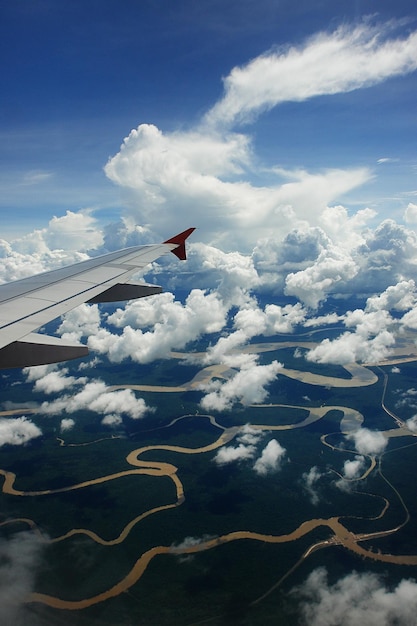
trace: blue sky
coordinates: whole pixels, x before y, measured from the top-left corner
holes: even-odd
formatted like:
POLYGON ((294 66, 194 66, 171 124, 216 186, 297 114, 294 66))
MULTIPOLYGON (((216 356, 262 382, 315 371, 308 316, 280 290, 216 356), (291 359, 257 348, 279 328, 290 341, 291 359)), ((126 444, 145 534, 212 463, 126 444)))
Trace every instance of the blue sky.
MULTIPOLYGON (((164 133, 183 132, 197 127, 206 113, 223 97, 222 79, 237 67, 275 48, 283 51, 290 46, 301 46, 318 32, 332 32, 344 25, 352 28, 366 19, 382 32, 391 23, 385 38, 404 38, 417 28, 417 10, 413 2, 349 1, 344 2, 232 1, 123 1, 106 0, 78 2, 42 0, 1 3, 2 91, 0 98, 0 185, 1 195, 0 206, 3 235, 6 240, 44 226, 54 215, 93 208, 100 223, 110 222, 126 210, 126 191, 108 179, 102 170, 109 158, 117 154, 124 137, 141 124, 153 124, 164 133)), ((370 174, 362 184, 343 192, 337 200, 354 209, 373 206, 380 214, 400 218, 417 188, 415 181, 417 162, 415 151, 417 119, 415 114, 416 72, 396 73, 375 85, 333 95, 323 94, 297 102, 290 98, 255 116, 253 120, 233 124, 233 130, 250 137, 253 162, 239 178, 257 186, 271 183, 271 166, 293 171, 298 168, 316 172, 323 168, 368 168, 370 174)))

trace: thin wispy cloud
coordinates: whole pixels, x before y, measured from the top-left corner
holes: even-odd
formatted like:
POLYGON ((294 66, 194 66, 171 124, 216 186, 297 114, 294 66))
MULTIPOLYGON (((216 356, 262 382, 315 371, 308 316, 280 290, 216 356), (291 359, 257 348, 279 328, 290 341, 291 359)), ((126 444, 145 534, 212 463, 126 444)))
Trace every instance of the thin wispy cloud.
POLYGON ((331 33, 323 32, 315 35, 301 45, 271 51, 254 59, 245 66, 234 68, 224 80, 225 95, 207 114, 206 119, 209 123, 230 125, 251 120, 256 114, 285 102, 306 100, 319 95, 332 95, 370 86, 381 82, 390 77, 411 72, 417 68, 417 33, 413 32, 407 37, 389 37, 390 24, 373 25, 366 22, 357 26, 342 26, 331 33))

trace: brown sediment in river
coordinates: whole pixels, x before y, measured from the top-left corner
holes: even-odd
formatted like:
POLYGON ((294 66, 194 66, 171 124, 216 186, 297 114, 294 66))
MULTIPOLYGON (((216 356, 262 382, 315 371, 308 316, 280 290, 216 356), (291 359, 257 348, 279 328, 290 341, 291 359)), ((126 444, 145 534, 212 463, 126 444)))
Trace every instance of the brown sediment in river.
POLYGON ((153 547, 138 558, 133 567, 125 577, 115 585, 106 591, 86 599, 76 601, 63 599, 39 593, 32 593, 28 600, 32 602, 40 602, 54 608, 69 610, 77 610, 84 609, 117 596, 121 593, 126 591, 140 580, 149 564, 156 556, 193 554, 204 551, 239 540, 250 540, 273 544, 284 543, 297 540, 319 527, 326 526, 333 532, 333 536, 328 539, 312 545, 303 556, 307 558, 314 550, 333 545, 341 545, 363 557, 369 558, 383 562, 407 565, 417 565, 417 555, 392 555, 373 552, 362 547, 357 543, 374 536, 379 538, 395 531, 378 532, 373 535, 356 535, 348 530, 340 521, 339 517, 333 517, 328 519, 314 519, 304 522, 291 533, 280 535, 269 535, 248 531, 235 531, 188 547, 162 546, 153 547))
MULTIPOLYGON (((377 539, 395 533, 400 527, 374 533, 354 534, 343 525, 338 516, 327 519, 314 519, 305 521, 289 534, 271 535, 242 530, 201 541, 191 546, 155 546, 141 555, 124 578, 107 590, 92 597, 79 600, 68 600, 35 592, 28 598, 28 602, 38 602, 57 609, 80 610, 117 596, 126 591, 140 580, 152 560, 158 556, 194 554, 236 541, 245 540, 274 544, 296 541, 319 527, 328 527, 329 538, 313 544, 307 549, 302 558, 306 558, 316 550, 336 545, 344 547, 360 556, 383 562, 405 565, 417 565, 417 555, 398 555, 384 554, 367 549, 361 544, 372 539, 377 539)), ((83 533, 99 544, 107 546, 122 543, 137 524, 147 517, 181 505, 185 498, 184 489, 174 464, 157 461, 144 461, 139 457, 146 452, 168 451, 183 454, 200 454, 215 450, 231 441, 241 431, 242 426, 227 428, 219 425, 213 416, 196 416, 192 417, 209 418, 212 424, 223 431, 214 442, 198 448, 164 445, 149 445, 134 450, 127 455, 126 460, 131 469, 92 479, 62 488, 25 491, 15 488, 16 476, 13 472, 0 469, 0 474, 4 476, 3 493, 20 497, 43 496, 76 490, 133 475, 144 475, 169 478, 175 486, 176 500, 149 510, 131 520, 116 538, 105 540, 89 529, 75 528, 63 535, 49 540, 54 543, 83 533)), ((362 414, 351 408, 338 406, 302 407, 295 405, 255 405, 263 408, 274 407, 302 408, 309 412, 307 417, 294 424, 274 425, 251 425, 253 429, 275 431, 302 428, 323 418, 331 410, 341 411, 340 431, 346 434, 359 428, 363 421, 362 414)), ((296 370, 282 369, 281 374, 309 384, 331 387, 356 387, 374 384, 378 378, 370 369, 360 365, 352 364, 344 367, 352 376, 348 379, 325 376, 296 370)), ((189 382, 176 387, 141 385, 118 385, 110 389, 129 388, 135 390, 178 393, 191 390, 197 390, 214 378, 229 379, 236 371, 224 365, 215 365, 204 368, 189 382)), ((269 351, 291 347, 313 348, 312 342, 297 342, 271 343, 249 345, 245 350, 249 352, 269 351)), ((407 428, 402 427, 384 432, 386 437, 393 437, 414 435, 407 428)), ((21 522, 38 531, 35 521, 25 518, 5 521, 0 525, 21 522)), ((358 480, 366 478, 376 467, 376 459, 370 456, 370 464, 358 480)), ((4 411, 0 415, 14 415, 20 410, 4 411)), ((322 442, 336 450, 340 449, 328 443, 324 435, 322 442)), ((85 444, 66 444, 61 438, 60 445, 90 445, 92 441, 85 444)), ((387 499, 382 517, 389 504, 387 499)), ((176 418, 168 427, 182 418, 176 418)), ((182 359, 185 355, 172 355, 182 359)), ((31 414, 37 409, 30 409, 31 414)))

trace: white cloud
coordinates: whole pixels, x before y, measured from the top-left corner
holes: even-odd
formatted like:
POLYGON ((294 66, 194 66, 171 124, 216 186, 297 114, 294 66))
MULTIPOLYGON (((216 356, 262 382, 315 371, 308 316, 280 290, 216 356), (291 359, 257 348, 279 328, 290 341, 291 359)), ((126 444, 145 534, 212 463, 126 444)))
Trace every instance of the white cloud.
POLYGON ((195 288, 188 296, 183 306, 170 292, 129 303, 124 310, 119 309, 107 319, 108 323, 123 328, 122 334, 113 334, 109 330, 102 328, 94 335, 89 336, 88 345, 90 349, 101 354, 106 354, 111 361, 118 362, 128 358, 141 363, 147 363, 159 358, 167 358, 172 350, 184 348, 190 341, 198 339, 201 335, 220 331, 226 323, 227 308, 216 293, 207 293, 195 288), (152 330, 143 332, 140 327, 152 327, 152 330))
POLYGON ((87 337, 97 332, 100 326, 100 314, 98 305, 91 305, 84 303, 67 313, 63 316, 57 332, 64 340, 76 342, 80 341, 82 337, 87 337))
POLYGON ((307 492, 310 498, 312 504, 316 505, 320 502, 319 494, 317 488, 317 484, 323 474, 322 473, 317 466, 312 466, 309 471, 302 474, 302 483, 303 487, 307 492))
POLYGON ((354 571, 332 585, 328 582, 327 571, 322 567, 313 571, 302 586, 291 591, 300 600, 299 609, 304 624, 311 626, 365 626, 392 626, 397 623, 403 626, 414 626, 417 607, 417 583, 413 580, 404 579, 392 590, 387 588, 379 577, 372 573, 366 573, 360 574, 354 571))
POLYGON ((37 254, 48 253, 61 250, 77 252, 99 247, 103 241, 102 235, 95 218, 90 215, 88 211, 81 211, 77 212, 67 211, 65 215, 58 217, 54 216, 49 222, 47 227, 36 230, 29 234, 12 242, 13 249, 20 253, 37 254))
POLYGON ((366 304, 366 311, 392 310, 405 311, 414 306, 417 297, 415 281, 412 279, 407 280, 400 280, 397 284, 389 286, 385 291, 378 295, 374 296, 368 298, 366 304))
POLYGON ((322 326, 329 325, 337 323, 341 321, 342 317, 336 313, 332 313, 322 316, 313 317, 305 321, 304 326, 305 328, 322 326))
POLYGON ((240 431, 237 437, 237 446, 224 446, 219 450, 213 460, 220 466, 234 462, 238 462, 253 459, 256 455, 256 447, 260 440, 263 438, 264 434, 262 431, 252 428, 250 424, 246 424, 240 431))
POLYGON ((295 228, 305 226, 308 221, 319 225, 321 212, 342 195, 369 180, 372 175, 368 169, 330 170, 314 173, 304 171, 284 172, 289 181, 279 185, 278 177, 283 175, 282 171, 277 172, 277 184, 268 186, 255 186, 248 182, 248 170, 257 171, 257 164, 251 158, 248 139, 233 133, 215 134, 220 150, 228 158, 211 161, 213 155, 207 147, 213 144, 212 129, 201 128, 197 131, 165 134, 154 126, 142 124, 125 139, 120 151, 108 163, 105 169, 107 175, 112 181, 129 190, 134 199, 131 210, 135 220, 140 223, 153 225, 157 214, 159 223, 163 223, 168 232, 177 230, 179 223, 188 224, 192 214, 199 228, 200 237, 226 250, 249 250, 257 239, 270 237, 271 230, 283 235, 295 228), (196 139, 202 153, 210 152, 205 165, 197 158, 193 144, 196 139), (245 170, 239 173, 244 164, 245 170))
POLYGON ((43 402, 40 407, 40 411, 47 414, 64 413, 72 413, 82 410, 88 410, 105 415, 118 415, 125 414, 134 419, 139 419, 145 415, 150 409, 142 398, 136 398, 132 390, 128 389, 113 391, 109 391, 108 387, 101 381, 96 380, 88 382, 81 391, 71 396, 67 395, 62 396, 55 400, 48 402, 43 402))
POLYGON ((113 426, 118 426, 122 424, 122 419, 120 415, 112 414, 106 414, 101 421, 102 425, 113 426))
POLYGON ((26 376, 28 382, 35 382, 34 391, 49 394, 61 392, 76 385, 84 385, 87 380, 85 377, 77 378, 73 376, 68 376, 68 369, 64 367, 60 368, 57 364, 49 364, 24 368, 23 372, 26 376))
POLYGON ((177 544, 175 543, 171 544, 171 549, 175 552, 181 553, 182 551, 186 552, 189 549, 211 540, 217 536, 213 535, 206 534, 201 537, 197 537, 189 536, 185 537, 184 540, 177 544))
POLYGON ((393 326, 394 322, 388 311, 379 308, 374 300, 376 310, 370 312, 360 309, 347 312, 344 318, 344 323, 347 328, 353 328, 355 332, 345 332, 333 340, 325 339, 317 346, 308 352, 306 356, 306 360, 321 363, 328 363, 345 364, 359 362, 377 363, 389 356, 395 343, 395 339, 393 326))
POLYGON ((37 170, 32 170, 25 173, 23 177, 23 185, 36 185, 45 181, 53 177, 53 173, 47 171, 37 170))
POLYGON ((64 418, 61 420, 60 427, 61 432, 65 432, 72 429, 75 425, 75 421, 71 418, 64 418))
POLYGON ((81 211, 76 213, 67 210, 66 215, 59 217, 53 217, 45 228, 36 230, 11 242, 0 240, 0 257, 2 261, 0 268, 0 282, 8 282, 81 261, 86 260, 88 256, 85 251, 101 245, 102 236, 95 219, 86 212, 81 211))
POLYGON ((27 611, 25 600, 33 590, 41 556, 41 551, 44 544, 42 540, 33 533, 27 532, 20 532, 6 542, 3 538, 0 542, 0 622, 5 625, 13 625, 33 623, 33 613, 27 611))
POLYGON ((337 248, 330 244, 329 247, 322 251, 315 262, 307 268, 296 273, 289 273, 285 281, 285 294, 295 296, 301 301, 312 309, 316 309, 321 301, 325 299, 327 294, 331 291, 337 290, 338 282, 351 280, 357 273, 358 267, 350 255, 344 252, 341 248, 337 248))
POLYGON ((286 453, 286 449, 282 447, 276 439, 271 439, 262 452, 260 457, 256 461, 253 467, 255 471, 258 475, 265 476, 271 473, 277 472, 280 468, 286 453))
POLYGON ((413 203, 410 202, 407 206, 407 207, 404 214, 404 219, 407 224, 416 224, 417 222, 417 204, 413 203))
POLYGON ((264 437, 264 433, 261 430, 251 427, 250 424, 246 424, 241 430, 237 439, 239 443, 240 442, 246 445, 254 445, 258 444, 260 440, 264 437))
POLYGON ((394 336, 389 332, 385 330, 379 333, 376 337, 369 339, 357 333, 346 332, 334 340, 324 339, 318 346, 307 353, 306 359, 314 362, 323 363, 331 363, 343 365, 356 362, 373 363, 377 363, 387 358, 391 352, 390 348, 394 343, 394 336))
POLYGON ((380 455, 385 449, 388 441, 380 431, 373 431, 366 428, 359 428, 359 429, 345 436, 346 438, 354 442, 355 448, 360 455, 380 455))
POLYGON ((406 421, 407 428, 408 427, 413 433, 417 433, 417 415, 415 415, 406 421))
POLYGON ((365 457, 356 455, 353 460, 347 460, 344 462, 343 473, 345 479, 352 480, 359 478, 364 467, 365 461, 365 457))
POLYGON ((259 455, 256 447, 264 436, 263 432, 253 428, 247 423, 240 432, 237 438, 237 445, 224 446, 219 450, 214 458, 214 462, 220 466, 232 463, 238 463, 250 461, 256 459, 252 466, 254 471, 262 477, 280 470, 286 454, 286 449, 282 447, 276 439, 270 440, 259 455))
POLYGON ((376 160, 378 164, 393 163, 397 162, 399 160, 396 158, 386 157, 382 157, 376 160))
POLYGON ((0 418, 0 447, 6 444, 13 445, 23 445, 33 439, 42 435, 42 431, 30 420, 24 416, 16 418, 0 418))
POLYGON ((76 385, 85 384, 87 378, 78 378, 71 376, 67 376, 68 369, 64 369, 58 370, 54 370, 47 373, 41 378, 37 379, 34 386, 34 391, 48 394, 57 393, 76 385))
POLYGON ((206 118, 209 123, 221 125, 250 120, 253 115, 284 102, 295 101, 303 101, 318 95, 342 93, 381 82, 389 77, 410 72, 417 68, 417 33, 412 33, 405 39, 384 39, 384 28, 382 24, 375 26, 364 23, 354 27, 343 26, 331 33, 320 33, 306 41, 303 46, 274 50, 258 57, 243 67, 235 67, 229 75, 224 79, 225 95, 208 113, 206 118))
POLYGON ((234 318, 234 324, 235 328, 243 330, 248 339, 257 335, 263 335, 270 336, 279 333, 291 333, 295 326, 304 322, 306 315, 306 311, 299 302, 295 305, 290 304, 282 306, 271 304, 267 304, 263 310, 254 305, 244 308, 237 312, 234 318))
POLYGON ((275 361, 267 365, 258 365, 256 359, 256 355, 250 355, 252 358, 247 358, 241 369, 232 377, 224 383, 217 381, 211 382, 209 386, 202 386, 202 390, 210 392, 201 399, 201 405, 206 411, 214 410, 219 411, 230 410, 237 401, 245 405, 263 402, 268 395, 265 386, 274 380, 282 366, 281 364, 275 361))
POLYGON ((241 443, 236 446, 225 446, 220 449, 215 456, 214 461, 220 466, 234 462, 246 460, 253 459, 256 453, 256 448, 252 445, 246 445, 241 443))

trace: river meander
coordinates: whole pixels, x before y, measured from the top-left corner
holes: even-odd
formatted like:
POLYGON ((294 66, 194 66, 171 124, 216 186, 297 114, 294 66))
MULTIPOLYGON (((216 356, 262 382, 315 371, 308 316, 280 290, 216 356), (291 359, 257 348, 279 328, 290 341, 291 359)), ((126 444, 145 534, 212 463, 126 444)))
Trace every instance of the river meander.
MULTIPOLYGON (((192 545, 156 545, 140 554, 127 574, 115 584, 93 596, 71 600, 34 591, 26 601, 41 603, 57 609, 72 610, 84 609, 118 596, 129 589, 139 581, 154 558, 163 555, 167 558, 182 555, 190 555, 215 549, 221 545, 246 540, 268 544, 281 544, 298 541, 318 528, 328 528, 328 539, 311 543, 300 560, 306 559, 317 550, 338 545, 362 557, 382 562, 403 565, 417 565, 417 555, 384 553, 365 547, 371 540, 391 535, 397 532, 403 524, 373 532, 353 533, 347 527, 341 515, 327 518, 318 517, 306 520, 285 534, 265 534, 243 528, 210 538, 203 538, 192 545)), ((219 431, 219 435, 210 443, 200 447, 161 444, 138 447, 125 456, 129 469, 104 475, 63 487, 49 488, 45 485, 35 490, 24 490, 19 487, 19 478, 12 472, 0 468, 0 474, 4 477, 2 493, 20 498, 40 497, 76 491, 118 480, 126 476, 147 476, 168 478, 175 487, 176 501, 151 508, 130 520, 118 535, 110 539, 105 539, 89 528, 73 528, 64 534, 44 540, 55 544, 82 535, 103 546, 112 546, 123 543, 141 522, 164 511, 181 507, 187 496, 177 465, 157 459, 160 452, 169 452, 178 455, 202 455, 213 452, 235 440, 243 431, 245 425, 226 427, 212 415, 192 415, 193 419, 210 420, 210 424, 219 431)), ((287 431, 305 428, 323 419, 332 411, 340 412, 339 432, 348 434, 361 427, 364 417, 359 411, 350 407, 333 405, 310 407, 296 404, 290 405, 269 403, 255 406, 266 411, 276 408, 304 409, 309 415, 295 423, 279 424, 252 424, 253 429, 266 432, 287 431)), ((282 368, 281 374, 310 385, 321 385, 327 388, 351 388, 374 385, 379 377, 367 367, 354 364, 345 367, 351 378, 339 378, 282 368)), ((214 378, 229 379, 234 372, 223 365, 204 367, 190 382, 178 386, 130 385, 116 385, 113 389, 125 388, 155 393, 179 393, 196 390, 214 378)), ((280 348, 306 344, 299 342, 287 342, 283 344, 272 343, 249 346, 250 351, 271 351, 280 348)), ((401 424, 384 432, 385 438, 416 437, 414 433, 401 424)), ((368 455, 366 467, 357 481, 364 480, 373 472, 380 471, 377 460, 374 456, 368 455)), ((41 531, 34 520, 16 517, 0 524, 23 523, 41 536, 41 531)), ((335 452, 347 453, 345 449, 332 445, 324 434, 321 439, 323 446, 329 447, 335 452)), ((375 519, 382 519, 390 505, 389 498, 385 498, 385 505, 375 519)), ((190 416, 184 415, 167 424, 166 429, 185 420, 190 416)), ((86 444, 72 444, 61 437, 59 441, 61 447, 86 444)), ((2 417, 18 414, 18 410, 2 411, 2 417)), ((36 407, 30 410, 36 414, 36 407)))

